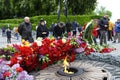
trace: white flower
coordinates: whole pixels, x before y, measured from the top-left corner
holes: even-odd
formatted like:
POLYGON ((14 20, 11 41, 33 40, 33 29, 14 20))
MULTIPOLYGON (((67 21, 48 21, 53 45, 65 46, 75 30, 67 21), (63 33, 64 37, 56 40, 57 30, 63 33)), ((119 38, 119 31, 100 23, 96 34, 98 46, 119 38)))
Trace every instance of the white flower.
POLYGON ((43 38, 42 37, 38 37, 37 40, 38 41, 42 41, 43 38))
POLYGON ((65 42, 67 41, 65 37, 63 37, 62 40, 63 43, 67 43, 65 42))
POLYGON ((40 41, 35 41, 39 47, 40 46, 42 45, 42 42, 40 41))
POLYGON ((38 37, 36 41, 35 41, 39 47, 40 46, 42 45, 42 38, 40 37, 38 37))

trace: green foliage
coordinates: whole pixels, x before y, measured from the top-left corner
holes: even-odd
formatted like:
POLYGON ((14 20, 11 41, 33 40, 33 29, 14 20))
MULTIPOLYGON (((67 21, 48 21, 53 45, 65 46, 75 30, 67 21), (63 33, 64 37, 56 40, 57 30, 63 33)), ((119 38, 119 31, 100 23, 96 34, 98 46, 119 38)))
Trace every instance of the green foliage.
MULTIPOLYGON (((45 15, 55 15, 57 14, 58 6, 58 0, 0 0, 0 15, 1 13, 0 19, 15 18, 27 16, 45 15)), ((67 0, 67 7, 68 15, 73 15, 71 14, 78 15, 89 14, 94 10, 96 6, 97 0, 74 0, 76 1, 72 0, 67 0)), ((60 5, 61 10, 61 14, 64 14, 65 5, 63 1, 64 0, 60 0, 61 7, 60 5)))
POLYGON ((68 3, 68 9, 69 7, 72 13, 73 14, 77 14, 78 16, 78 14, 82 15, 85 14, 89 14, 95 9, 97 0, 74 0, 76 1, 72 0, 69 0, 68 3))
POLYGON ((2 48, 0 50, 0 58, 6 58, 4 59, 9 60, 12 55, 16 52, 16 49, 11 46, 6 46, 8 47, 2 48))
MULTIPOLYGON (((35 26, 37 26, 38 25, 41 18, 45 19, 47 23, 47 27, 49 28, 52 22, 57 23, 57 15, 48 15, 50 16, 44 15, 40 15, 42 16, 38 16, 30 17, 30 20, 32 24, 34 30, 35 30, 35 26)), ((68 18, 70 21, 71 23, 74 19, 81 25, 83 25, 88 22, 92 19, 96 19, 97 18, 98 19, 102 17, 103 16, 89 15, 84 15, 80 16, 82 15, 77 15, 75 16, 69 15, 68 18)), ((11 29, 13 29, 14 26, 19 26, 19 24, 23 22, 23 18, 21 19, 10 19, 0 20, 0 28, 5 27, 9 26, 7 25, 9 24, 11 29)), ((65 22, 67 21, 66 17, 63 15, 61 15, 60 21, 65 22)))
POLYGON ((43 62, 42 63, 42 64, 50 61, 48 57, 50 55, 46 55, 44 56, 40 56, 39 61, 43 62))
POLYGON ((95 14, 100 15, 105 15, 105 14, 109 15, 110 18, 112 16, 112 12, 106 9, 105 7, 101 6, 100 8, 96 8, 95 13, 95 14))
POLYGON ((17 51, 16 50, 16 49, 11 46, 9 46, 2 48, 4 52, 5 50, 5 52, 9 50, 11 54, 17 51))

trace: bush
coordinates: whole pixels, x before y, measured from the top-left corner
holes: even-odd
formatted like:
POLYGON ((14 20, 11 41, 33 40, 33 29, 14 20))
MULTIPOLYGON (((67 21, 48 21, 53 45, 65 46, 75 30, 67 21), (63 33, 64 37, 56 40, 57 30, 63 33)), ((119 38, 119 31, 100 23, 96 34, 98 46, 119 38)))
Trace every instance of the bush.
MULTIPOLYGON (((75 15, 69 15, 66 20, 66 17, 63 15, 61 15, 60 19, 61 20, 59 21, 66 22, 68 18, 69 19, 71 23, 74 19, 81 25, 83 25, 88 22, 92 19, 98 19, 102 17, 103 16, 91 15, 79 15, 73 16, 75 15)), ((57 15, 41 15, 39 16, 35 16, 30 18, 30 20, 33 26, 34 31, 35 30, 35 26, 37 26, 38 25, 41 18, 45 19, 47 23, 47 27, 49 28, 52 22, 57 23, 57 15)), ((23 22, 23 18, 21 19, 12 19, 0 20, 0 28, 3 27, 7 27, 8 25, 9 24, 12 30, 14 26, 18 26, 19 24, 23 22)))

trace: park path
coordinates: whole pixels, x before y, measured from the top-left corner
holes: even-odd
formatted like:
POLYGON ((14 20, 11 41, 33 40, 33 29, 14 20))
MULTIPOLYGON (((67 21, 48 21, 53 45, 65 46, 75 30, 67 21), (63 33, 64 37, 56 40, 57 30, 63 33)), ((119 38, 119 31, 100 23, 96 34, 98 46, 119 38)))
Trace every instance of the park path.
MULTIPOLYGON (((7 46, 5 45, 8 45, 6 36, 2 36, 1 32, 0 35, 0 48, 5 47, 7 46)), ((12 44, 20 43, 21 41, 21 39, 17 40, 12 34, 11 43, 12 44)))
MULTIPOLYGON (((5 45, 8 45, 6 36, 2 36, 2 33, 0 28, 0 48, 5 47, 7 46, 5 45)), ((21 43, 21 36, 19 34, 19 39, 18 41, 14 35, 13 30, 12 33, 11 44, 14 44, 21 43)), ((35 31, 33 31, 33 34, 32 34, 35 41, 36 36, 35 33, 36 35, 35 31)))

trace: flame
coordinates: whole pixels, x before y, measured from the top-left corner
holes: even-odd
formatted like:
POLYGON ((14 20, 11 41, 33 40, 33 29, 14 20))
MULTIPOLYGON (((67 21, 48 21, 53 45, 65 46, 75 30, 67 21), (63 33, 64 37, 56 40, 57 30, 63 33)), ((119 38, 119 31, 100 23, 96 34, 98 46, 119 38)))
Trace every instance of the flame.
POLYGON ((67 60, 67 56, 66 56, 63 62, 64 72, 69 74, 73 74, 75 72, 68 71, 69 65, 69 64, 67 60))

